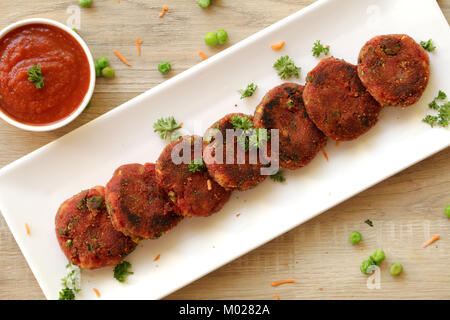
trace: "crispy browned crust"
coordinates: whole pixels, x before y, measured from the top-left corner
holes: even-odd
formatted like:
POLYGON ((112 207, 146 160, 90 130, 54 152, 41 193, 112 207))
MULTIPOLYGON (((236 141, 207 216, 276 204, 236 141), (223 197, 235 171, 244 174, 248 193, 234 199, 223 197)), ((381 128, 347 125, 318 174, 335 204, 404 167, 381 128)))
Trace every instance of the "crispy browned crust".
POLYGON ((156 166, 156 175, 158 183, 163 187, 176 204, 179 209, 181 214, 185 216, 208 216, 220 210, 230 197, 230 192, 224 189, 211 178, 206 170, 201 170, 194 173, 189 170, 189 165, 184 163, 178 164, 173 163, 171 155, 173 149, 180 143, 188 143, 191 147, 191 161, 194 160, 194 144, 201 144, 200 147, 203 148, 202 138, 197 136, 187 136, 166 146, 157 161, 156 166))
POLYGON ((261 169, 263 165, 259 160, 259 156, 257 163, 251 165, 249 160, 250 156, 249 151, 245 152, 245 164, 238 164, 237 158, 239 153, 237 151, 239 147, 235 138, 234 147, 234 151, 226 146, 226 129, 235 129, 230 119, 236 116, 248 117, 252 122, 254 118, 250 115, 246 115, 241 113, 231 113, 222 118, 210 127, 205 135, 208 136, 211 129, 219 130, 222 134, 223 138, 223 144, 218 144, 213 138, 204 151, 204 157, 208 171, 212 178, 221 186, 229 190, 233 190, 244 191, 252 188, 266 179, 267 175, 261 175, 261 169), (217 151, 221 151, 223 155, 223 159, 222 164, 215 163, 214 158, 217 151), (234 154, 234 164, 226 164, 226 154, 233 152, 234 154))
POLYGON ((155 165, 148 163, 144 165, 138 164, 129 164, 121 166, 115 171, 113 176, 106 186, 105 191, 105 197, 108 210, 114 228, 133 238, 144 239, 155 239, 171 229, 180 222, 183 217, 175 213, 173 202, 170 201, 167 195, 157 183, 155 175, 155 165))
POLYGON ((358 62, 358 74, 363 84, 374 98, 383 106, 395 106, 406 107, 411 105, 418 101, 422 95, 428 83, 430 70, 429 65, 429 58, 425 50, 410 37, 404 34, 379 35, 368 41, 363 47, 360 52, 358 62))
POLYGON ((315 125, 309 118, 305 108, 302 96, 304 87, 298 84, 292 83, 285 83, 274 88, 267 93, 255 110, 254 121, 255 127, 262 127, 268 129, 279 129, 279 163, 282 168, 297 169, 307 165, 326 144, 327 138, 315 125))
POLYGON ((71 263, 78 266, 83 269, 94 269, 103 267, 116 265, 121 262, 124 257, 134 250, 136 243, 130 238, 120 232, 115 230, 107 213, 104 198, 104 187, 98 186, 89 190, 83 191, 62 203, 55 217, 55 228, 57 239, 62 250, 71 263))
POLYGON ((346 141, 355 139, 366 132, 375 125, 382 107, 367 91, 357 76, 357 67, 344 61, 330 57, 321 61, 307 76, 307 82, 303 94, 304 103, 309 117, 322 132, 331 139, 339 141, 346 141))

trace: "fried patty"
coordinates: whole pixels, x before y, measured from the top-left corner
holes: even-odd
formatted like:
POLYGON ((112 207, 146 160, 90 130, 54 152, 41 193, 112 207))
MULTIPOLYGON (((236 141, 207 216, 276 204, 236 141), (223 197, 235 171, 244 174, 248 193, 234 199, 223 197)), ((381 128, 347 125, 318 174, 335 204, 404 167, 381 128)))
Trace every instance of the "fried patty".
POLYGON ((368 41, 363 47, 360 52, 358 62, 358 74, 363 84, 374 98, 383 106, 394 106, 407 107, 417 102, 422 95, 428 83, 430 70, 429 64, 429 58, 425 50, 410 37, 404 34, 379 35, 368 41))
POLYGON ((226 130, 230 129, 234 130, 235 128, 231 121, 235 117, 244 117, 248 118, 253 127, 253 117, 240 113, 233 113, 227 115, 218 121, 207 130, 206 137, 211 136, 210 142, 206 147, 204 151, 205 162, 209 173, 216 182, 228 190, 234 190, 243 191, 254 187, 266 179, 267 175, 261 175, 261 169, 264 165, 259 156, 255 159, 254 163, 250 163, 250 154, 249 150, 245 151, 235 138, 233 139, 234 143, 231 147, 226 145, 226 130), (214 136, 214 131, 220 132, 223 138, 221 144, 214 136), (245 157, 245 161, 238 161, 238 150, 240 148, 245 157), (234 159, 232 163, 226 164, 227 155, 229 159, 234 159), (222 159, 222 163, 216 163, 215 159, 222 159))
POLYGON ((129 237, 120 232, 115 230, 107 213, 104 198, 104 187, 98 186, 89 190, 85 190, 62 203, 55 217, 55 227, 57 239, 62 250, 71 263, 78 266, 83 269, 94 269, 103 267, 116 265, 121 262, 124 257, 134 250, 136 243, 129 237))
POLYGON ((168 194, 172 201, 176 204, 179 209, 181 214, 185 216, 208 216, 220 210, 230 197, 230 192, 224 189, 209 176, 208 172, 204 166, 192 166, 189 162, 194 160, 199 161, 202 159, 203 145, 202 137, 196 136, 186 136, 176 141, 171 143, 165 147, 156 164, 156 177, 158 182, 168 194), (173 163, 176 157, 186 157, 185 161, 178 163, 173 163), (198 155, 195 154, 194 149, 199 151, 198 155), (172 157, 172 152, 174 155, 174 159, 172 157))
POLYGON ((139 239, 154 239, 159 237, 164 233, 173 228, 183 217, 175 213, 173 202, 170 201, 167 195, 157 183, 155 175, 155 165, 148 163, 144 165, 138 164, 129 164, 121 166, 115 171, 113 176, 106 186, 105 193, 106 204, 114 228, 128 236, 139 239))
POLYGON ((326 144, 327 138, 316 126, 309 118, 305 108, 302 96, 304 87, 294 83, 285 83, 270 90, 264 97, 256 109, 254 117, 254 121, 255 127, 262 127, 268 129, 279 129, 279 163, 282 168, 297 169, 307 165, 326 144))
POLYGON ((357 73, 357 67, 344 61, 330 57, 321 61, 313 70, 308 73, 306 80, 306 84, 303 95, 306 110, 310 118, 323 133, 330 138, 337 141, 346 141, 355 139, 366 132, 375 125, 382 107, 367 91, 359 79, 357 73))

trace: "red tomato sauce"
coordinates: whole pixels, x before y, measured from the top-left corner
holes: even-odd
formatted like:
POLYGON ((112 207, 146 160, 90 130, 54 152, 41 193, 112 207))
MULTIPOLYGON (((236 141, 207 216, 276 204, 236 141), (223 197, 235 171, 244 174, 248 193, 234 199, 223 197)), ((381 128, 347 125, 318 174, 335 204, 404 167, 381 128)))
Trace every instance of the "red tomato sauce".
POLYGON ((83 100, 89 88, 90 80, 90 68, 88 58, 79 43, 69 34, 55 27, 42 24, 34 24, 20 27, 6 34, 0 41, 0 109, 9 116, 19 122, 32 125, 44 125, 54 123, 67 117, 77 109, 83 100), (44 87, 40 90, 29 80, 27 71, 38 64, 44 77, 44 87))

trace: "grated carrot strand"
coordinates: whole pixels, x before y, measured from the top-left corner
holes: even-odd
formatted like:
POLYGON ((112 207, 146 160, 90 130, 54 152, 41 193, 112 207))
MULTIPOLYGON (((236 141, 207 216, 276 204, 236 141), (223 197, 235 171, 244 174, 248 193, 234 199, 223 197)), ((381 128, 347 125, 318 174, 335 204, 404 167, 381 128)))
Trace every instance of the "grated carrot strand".
POLYGON ((126 64, 126 65, 131 67, 131 65, 126 58, 115 49, 113 51, 118 58, 125 64, 126 64))
POLYGON ((324 156, 327 162, 329 161, 328 155, 327 154, 325 150, 322 150, 324 156))
POLYGON ((98 289, 97 288, 93 288, 93 290, 99 299, 101 296, 101 295, 98 289))
POLYGON ((25 226, 27 235, 30 235, 30 229, 27 223, 25 223, 25 226))
POLYGON ((273 286, 273 287, 288 283, 294 283, 297 281, 293 279, 291 279, 289 280, 275 281, 271 282, 271 286, 273 286))
POLYGON ((154 259, 154 261, 158 261, 161 255, 159 253, 154 259))
POLYGON ((208 59, 207 55, 203 52, 202 51, 198 51, 199 56, 204 60, 208 59))
POLYGON ((137 38, 136 37, 135 41, 137 48, 139 57, 140 55, 141 57, 141 48, 142 40, 140 40, 137 38))
POLYGON ((440 239, 440 236, 438 235, 433 235, 429 240, 424 243, 422 247, 425 248, 427 247, 436 241, 440 239))
POLYGON ((285 44, 285 41, 281 41, 281 42, 273 44, 269 47, 272 47, 270 48, 276 51, 281 50, 285 44))

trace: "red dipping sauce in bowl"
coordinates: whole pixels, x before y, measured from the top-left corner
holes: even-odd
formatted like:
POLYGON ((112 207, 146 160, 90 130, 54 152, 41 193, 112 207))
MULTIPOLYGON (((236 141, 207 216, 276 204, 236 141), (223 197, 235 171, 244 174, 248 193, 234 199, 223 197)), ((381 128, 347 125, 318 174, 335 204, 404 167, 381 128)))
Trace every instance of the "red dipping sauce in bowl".
POLYGON ((13 29, 1 37, 0 42, 0 111, 8 118, 29 126, 45 126, 53 124, 69 117, 79 110, 83 103, 87 104, 86 99, 88 92, 93 90, 91 82, 95 81, 92 77, 92 57, 88 58, 86 51, 87 47, 83 48, 80 41, 60 27, 44 23, 29 23, 13 29), (44 86, 39 88, 30 80, 28 72, 34 66, 39 66, 43 77, 44 86))

